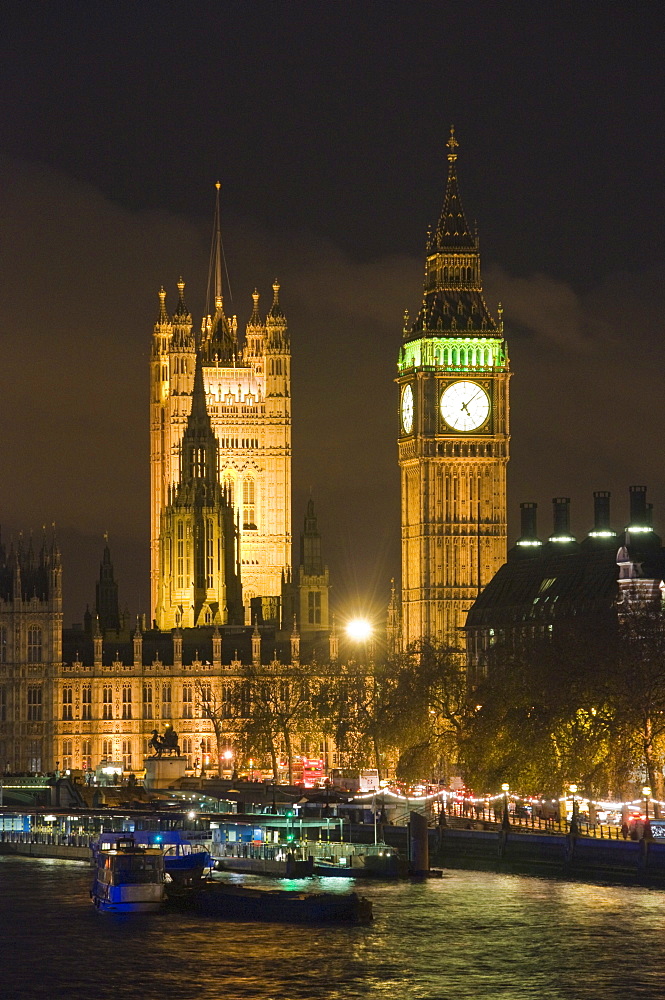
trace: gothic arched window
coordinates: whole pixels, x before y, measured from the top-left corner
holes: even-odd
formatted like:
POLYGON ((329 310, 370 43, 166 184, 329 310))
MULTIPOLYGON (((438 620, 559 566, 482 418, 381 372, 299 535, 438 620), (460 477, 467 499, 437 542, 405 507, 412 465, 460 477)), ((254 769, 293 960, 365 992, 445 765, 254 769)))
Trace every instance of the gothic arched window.
POLYGON ((223 473, 221 478, 222 484, 228 496, 230 505, 233 507, 235 495, 235 477, 232 471, 227 469, 223 473))
POLYGON ((255 482, 253 478, 248 477, 243 480, 243 527, 246 529, 256 528, 255 508, 256 498, 256 493, 255 482))
POLYGON ((42 662, 42 629, 37 626, 31 626, 28 630, 28 647, 27 651, 29 663, 38 663, 42 662))
POLYGON ((214 582, 214 526, 212 517, 206 520, 206 586, 212 589, 214 582))
POLYGON ((184 525, 182 520, 177 521, 176 537, 176 585, 177 589, 183 589, 184 571, 184 525))
POLYGON ((71 685, 68 685, 62 688, 62 720, 73 720, 73 689, 71 685))
POLYGON ((132 719, 132 690, 131 685, 124 685, 122 692, 122 718, 126 720, 132 719))

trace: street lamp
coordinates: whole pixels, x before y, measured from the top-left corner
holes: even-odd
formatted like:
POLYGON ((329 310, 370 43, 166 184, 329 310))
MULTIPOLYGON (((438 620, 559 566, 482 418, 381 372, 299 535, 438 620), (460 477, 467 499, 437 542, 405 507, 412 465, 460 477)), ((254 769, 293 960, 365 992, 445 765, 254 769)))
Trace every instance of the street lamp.
POLYGON ((374 661, 375 653, 374 630, 372 623, 367 618, 357 617, 348 621, 345 627, 346 634, 351 643, 356 645, 360 657, 367 657, 371 665, 374 661))
POLYGON ((347 623, 346 630, 348 637, 354 641, 359 642, 365 642, 371 637, 373 629, 371 624, 367 619, 361 618, 354 618, 347 623))
POLYGON ((502 829, 506 830, 510 829, 510 823, 508 805, 509 783, 505 782, 501 785, 504 798, 504 805, 502 823, 502 829))
POLYGON ((650 786, 646 785, 642 787, 642 792, 645 802, 645 822, 643 832, 643 839, 648 840, 652 837, 649 813, 649 799, 652 793, 650 786))
POLYGON ((569 787, 572 797, 572 809, 570 829, 570 835, 577 835, 579 831, 577 812, 577 804, 576 795, 578 787, 574 782, 569 787))

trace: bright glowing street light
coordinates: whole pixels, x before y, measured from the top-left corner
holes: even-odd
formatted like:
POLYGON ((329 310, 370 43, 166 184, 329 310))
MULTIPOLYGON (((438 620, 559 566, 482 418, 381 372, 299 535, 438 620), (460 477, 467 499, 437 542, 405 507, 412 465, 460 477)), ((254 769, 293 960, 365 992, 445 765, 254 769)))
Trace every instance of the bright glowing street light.
POLYGON ((645 785, 642 789, 642 793, 644 797, 645 805, 645 822, 643 832, 643 839, 650 840, 652 836, 649 812, 649 799, 652 793, 651 786, 645 785))
POLYGON ((371 624, 367 619, 359 618, 355 618, 348 622, 346 626, 346 631, 349 638, 357 642, 362 642, 366 641, 371 637, 373 629, 371 624))

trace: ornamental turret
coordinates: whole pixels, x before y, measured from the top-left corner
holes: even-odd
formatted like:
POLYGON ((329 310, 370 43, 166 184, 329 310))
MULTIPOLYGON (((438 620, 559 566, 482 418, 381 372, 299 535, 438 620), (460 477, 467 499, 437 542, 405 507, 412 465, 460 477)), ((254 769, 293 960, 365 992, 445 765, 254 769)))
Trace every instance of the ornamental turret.
POLYGON ((153 358, 160 358, 168 352, 173 330, 172 323, 166 308, 166 292, 163 286, 161 286, 158 295, 160 303, 158 317, 153 329, 152 354, 153 358))
POLYGON ((253 306, 252 313, 246 327, 246 334, 244 354, 244 360, 249 363, 257 364, 264 354, 266 347, 266 324, 260 317, 258 305, 260 296, 256 288, 252 294, 253 306))
POLYGON ((108 534, 106 533, 104 550, 100 567, 99 579, 96 585, 96 602, 95 607, 97 619, 102 632, 120 630, 120 619, 118 597, 118 586, 114 577, 114 570, 108 540, 108 534))

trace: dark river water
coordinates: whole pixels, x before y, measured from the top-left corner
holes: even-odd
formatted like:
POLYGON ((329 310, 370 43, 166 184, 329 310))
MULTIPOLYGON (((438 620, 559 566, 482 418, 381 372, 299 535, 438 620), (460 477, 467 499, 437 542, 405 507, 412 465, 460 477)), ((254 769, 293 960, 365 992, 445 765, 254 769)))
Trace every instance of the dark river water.
MULTIPOLYGON (((373 900, 375 921, 368 927, 336 927, 224 922, 187 913, 119 916, 97 913, 88 898, 92 869, 79 863, 0 857, 0 998, 58 998, 96 1000, 138 998, 173 1000, 246 1000, 306 1000, 360 998, 399 1000, 494 998, 550 998, 616 1000, 636 997, 665 999, 665 892, 648 888, 598 885, 478 872, 446 872, 443 879, 416 883, 365 883, 360 891, 373 900)), ((311 879, 289 885, 342 890, 352 887, 347 881, 311 879)))

